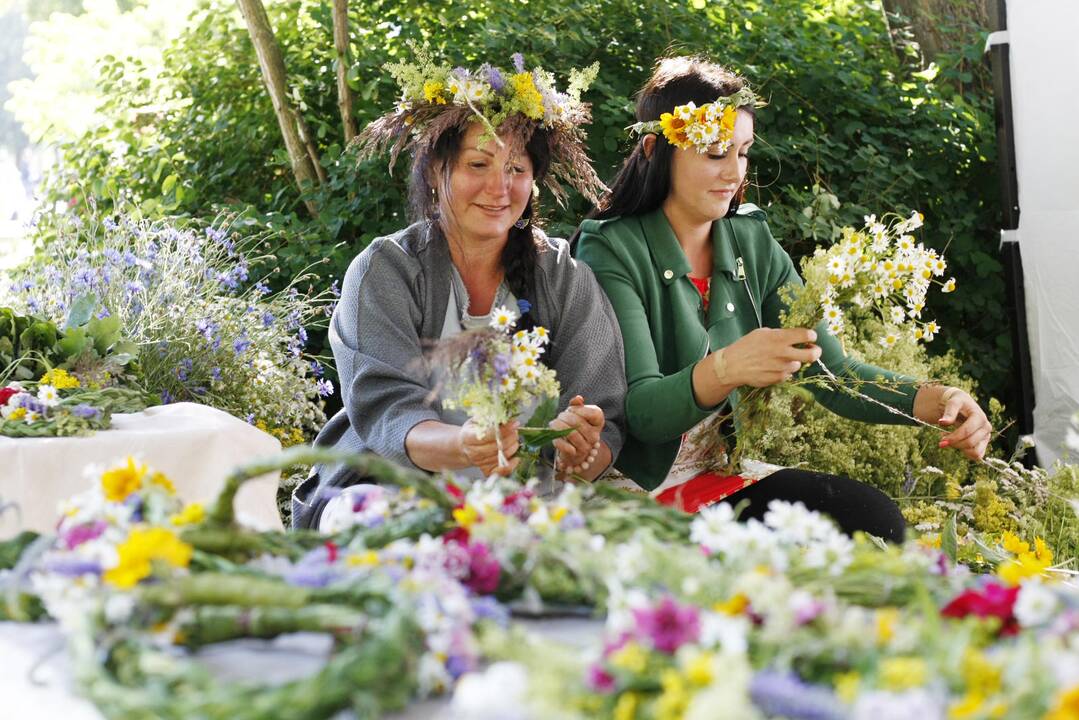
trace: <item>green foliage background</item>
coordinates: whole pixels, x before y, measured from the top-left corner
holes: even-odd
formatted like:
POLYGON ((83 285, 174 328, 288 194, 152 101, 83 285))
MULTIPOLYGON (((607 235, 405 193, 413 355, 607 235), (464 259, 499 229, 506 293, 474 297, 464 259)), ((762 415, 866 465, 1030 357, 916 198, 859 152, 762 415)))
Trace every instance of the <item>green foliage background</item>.
MULTIPOLYGON (((1001 266, 996 256, 997 202, 991 96, 980 78, 981 29, 954 28, 959 48, 926 69, 911 39, 888 24, 879 3, 866 0, 696 0, 572 0, 557 3, 520 0, 475 0, 429 3, 406 0, 373 0, 350 3, 351 47, 349 79, 358 96, 355 111, 360 126, 392 106, 397 93, 381 64, 408 55, 406 40, 424 42, 454 63, 471 66, 487 60, 509 67, 513 51, 564 76, 569 67, 601 62, 600 78, 586 97, 595 106, 589 146, 602 177, 610 177, 630 145, 623 130, 631 119, 632 95, 658 56, 671 52, 701 52, 743 73, 771 104, 759 112, 752 172, 758 185, 751 198, 768 211, 773 230, 796 258, 828 238, 831 226, 859 222, 863 213, 919 208, 926 214, 925 242, 944 249, 959 281, 959 290, 931 312, 943 325, 941 349, 955 348, 965 374, 976 378, 985 396, 1003 392, 1011 359, 1001 266), (836 217, 821 219, 812 209, 824 190, 842 200, 836 217)), ((330 3, 325 0, 268 1, 267 8, 285 56, 293 96, 314 134, 329 181, 313 192, 321 212, 310 218, 293 183, 280 135, 243 21, 232 1, 203 0, 181 37, 164 51, 164 73, 152 79, 134 60, 110 59, 100 71, 105 123, 64 147, 64 170, 50 185, 52 199, 68 200, 90 194, 134 202, 146 214, 212 215, 220 205, 241 206, 259 225, 279 230, 275 249, 285 278, 318 259, 329 259, 323 274, 340 276, 350 259, 374 237, 404 225, 404 164, 391 177, 382 161, 357 166, 344 146, 336 99, 330 3)), ((549 224, 557 234, 569 233, 587 208, 579 198, 567 208, 548 207, 549 224)))

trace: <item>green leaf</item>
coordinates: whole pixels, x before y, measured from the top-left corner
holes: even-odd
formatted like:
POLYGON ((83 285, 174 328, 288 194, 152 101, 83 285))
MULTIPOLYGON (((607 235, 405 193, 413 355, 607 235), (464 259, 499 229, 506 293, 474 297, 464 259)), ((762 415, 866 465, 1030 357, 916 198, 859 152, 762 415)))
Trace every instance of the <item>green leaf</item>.
POLYGON ((67 317, 65 325, 65 329, 71 329, 84 325, 90 320, 97 305, 98 299, 95 294, 91 293, 77 298, 72 304, 67 317))
POLYGON ((557 439, 568 435, 573 432, 573 428, 568 428, 560 430, 555 430, 544 427, 523 427, 518 429, 518 434, 524 446, 529 449, 536 450, 543 447, 557 439))
POLYGON ((953 513, 948 518, 942 531, 942 549, 952 563, 956 563, 958 554, 958 541, 956 523, 956 517, 953 513))
POLYGON ((536 408, 533 414, 524 425, 529 428, 540 428, 545 429, 548 424, 557 417, 557 397, 550 396, 543 399, 536 408))
POLYGON ((87 331, 94 344, 95 349, 99 355, 104 356, 110 348, 120 340, 122 327, 120 318, 114 315, 103 318, 92 318, 87 325, 87 331))

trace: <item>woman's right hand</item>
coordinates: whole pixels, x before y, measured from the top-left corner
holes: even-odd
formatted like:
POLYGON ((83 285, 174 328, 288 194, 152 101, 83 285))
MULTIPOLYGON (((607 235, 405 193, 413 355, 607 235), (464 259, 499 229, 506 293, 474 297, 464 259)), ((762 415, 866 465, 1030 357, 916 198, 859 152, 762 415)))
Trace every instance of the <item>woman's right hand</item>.
POLYGON ((501 440, 503 457, 507 460, 507 465, 499 465, 498 446, 494 432, 481 430, 470 420, 460 427, 458 442, 461 452, 471 466, 478 467, 486 477, 495 474, 509 476, 519 464, 519 458, 515 457, 519 449, 518 432, 519 424, 516 420, 499 426, 498 430, 501 440))
POLYGON ((757 328, 716 353, 724 353, 721 360, 722 370, 716 375, 722 375, 721 382, 726 385, 737 386, 767 387, 788 380, 806 364, 815 362, 821 355, 821 348, 815 344, 818 335, 815 330, 804 328, 781 329, 757 328))

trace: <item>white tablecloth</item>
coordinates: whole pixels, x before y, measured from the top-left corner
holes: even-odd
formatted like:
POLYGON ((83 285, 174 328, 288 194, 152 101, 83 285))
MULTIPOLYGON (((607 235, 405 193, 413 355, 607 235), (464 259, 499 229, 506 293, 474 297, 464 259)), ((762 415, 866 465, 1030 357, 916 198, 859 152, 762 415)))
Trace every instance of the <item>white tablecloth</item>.
MULTIPOLYGON (((207 406, 187 402, 148 408, 140 413, 113 415, 113 427, 89 437, 15 439, 0 436, 0 503, 15 503, 20 513, 8 510, 0 515, 0 539, 6 539, 25 529, 48 532, 56 526, 58 503, 88 488, 97 477, 86 477, 85 467, 96 466, 98 472, 124 462, 128 454, 166 474, 176 486, 179 496, 187 502, 208 502, 214 499, 227 473, 238 464, 281 452, 279 440, 228 414, 207 406)), ((237 514, 248 524, 263 529, 281 529, 281 523, 276 504, 277 472, 250 481, 242 487, 236 499, 237 514)))
MULTIPOLYGON (((0 622, 0 695, 3 703, 2 717, 23 720, 104 720, 93 704, 75 694, 71 666, 59 627, 53 623, 31 625, 0 622)), ((330 637, 306 633, 286 636, 271 641, 249 640, 221 643, 198 652, 198 659, 222 680, 282 683, 314 674, 325 662, 331 649, 330 637)), ((529 632, 581 649, 601 636, 603 624, 600 620, 569 618, 520 621, 529 632)), ((387 720, 453 720, 447 697, 413 703, 402 712, 387 716, 387 720)), ((344 711, 333 719, 340 720, 355 717, 344 711)))

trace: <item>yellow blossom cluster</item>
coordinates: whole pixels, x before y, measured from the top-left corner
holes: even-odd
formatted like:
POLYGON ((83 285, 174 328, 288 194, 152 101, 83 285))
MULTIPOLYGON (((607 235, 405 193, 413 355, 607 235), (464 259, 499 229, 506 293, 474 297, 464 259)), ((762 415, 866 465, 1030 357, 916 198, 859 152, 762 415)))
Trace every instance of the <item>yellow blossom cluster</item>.
POLYGON ((60 368, 56 368, 46 372, 38 381, 40 384, 49 385, 58 390, 78 388, 82 385, 77 377, 60 368))
POLYGON ((181 541, 176 534, 165 528, 134 528, 123 543, 117 547, 118 563, 104 573, 104 580, 115 587, 122 589, 129 589, 153 573, 153 562, 161 562, 173 567, 186 568, 190 562, 193 550, 191 546, 181 541))
POLYGON ((1035 546, 1033 551, 1029 544, 1010 532, 1005 532, 1002 537, 1001 543, 1004 549, 1015 556, 1015 557, 1000 564, 997 569, 998 576, 1011 586, 1019 585, 1024 579, 1045 575, 1047 570, 1053 565, 1053 553, 1041 538, 1035 538, 1035 546))

